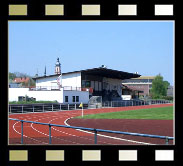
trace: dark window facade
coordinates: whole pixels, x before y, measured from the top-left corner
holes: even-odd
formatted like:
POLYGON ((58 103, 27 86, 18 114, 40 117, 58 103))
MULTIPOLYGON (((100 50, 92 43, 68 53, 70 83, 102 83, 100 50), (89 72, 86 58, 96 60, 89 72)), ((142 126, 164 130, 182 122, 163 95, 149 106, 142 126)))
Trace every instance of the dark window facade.
POLYGON ((65 96, 65 102, 68 102, 68 96, 65 96))
POLYGON ((76 102, 79 102, 79 96, 76 96, 76 102))
POLYGON ((76 102, 75 97, 76 96, 72 96, 72 102, 76 102))

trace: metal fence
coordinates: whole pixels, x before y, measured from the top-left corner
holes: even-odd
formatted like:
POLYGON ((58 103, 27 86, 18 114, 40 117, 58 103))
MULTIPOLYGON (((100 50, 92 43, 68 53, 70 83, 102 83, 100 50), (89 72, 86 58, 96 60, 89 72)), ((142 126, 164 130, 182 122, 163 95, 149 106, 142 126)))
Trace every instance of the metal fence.
POLYGON ((148 105, 159 104, 165 104, 172 103, 171 101, 167 100, 125 100, 121 101, 110 101, 102 102, 102 107, 119 107, 134 106, 148 105))
MULTIPOLYGON (((82 108, 78 106, 81 104, 67 104, 51 103, 47 104, 43 103, 44 104, 9 104, 9 112, 10 114, 17 113, 28 113, 45 112, 54 111, 71 110, 75 110, 80 109, 82 108)), ((83 104, 83 109, 87 109, 88 108, 88 104, 83 104)))
POLYGON ((24 134, 23 136, 24 131, 23 124, 26 123, 31 123, 43 125, 47 125, 49 128, 49 144, 52 144, 52 140, 51 129, 52 126, 59 127, 67 128, 78 129, 82 130, 93 131, 94 133, 94 144, 97 144, 97 132, 113 133, 118 134, 128 135, 135 136, 147 137, 152 138, 156 138, 163 139, 165 140, 165 144, 168 145, 169 141, 169 140, 173 140, 175 138, 173 137, 164 136, 156 135, 145 134, 135 133, 126 132, 118 131, 107 130, 91 128, 79 127, 73 126, 59 125, 55 124, 45 123, 30 121, 21 120, 17 119, 9 118, 9 120, 12 120, 21 122, 21 144, 25 143, 24 142, 23 140, 24 134))
MULTIPOLYGON (((81 104, 70 104, 52 103, 43 103, 41 104, 9 104, 9 112, 10 114, 17 113, 26 113, 45 112, 54 111, 69 110, 77 110, 82 108, 78 106, 81 104)), ((165 100, 126 100, 122 101, 112 101, 102 102, 101 106, 105 108, 108 107, 120 107, 135 106, 148 105, 159 104, 163 104, 172 103, 171 101, 165 100)), ((102 107, 97 104, 96 104, 93 106, 89 104, 83 104, 83 109, 97 108, 101 108, 102 107)))

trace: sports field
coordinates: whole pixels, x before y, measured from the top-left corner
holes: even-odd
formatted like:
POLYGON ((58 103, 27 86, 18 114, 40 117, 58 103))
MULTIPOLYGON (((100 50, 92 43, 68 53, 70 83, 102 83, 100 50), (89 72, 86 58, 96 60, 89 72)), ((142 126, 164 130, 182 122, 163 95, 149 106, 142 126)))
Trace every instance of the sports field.
POLYGON ((93 119, 148 119, 165 120, 173 120, 173 106, 168 106, 170 107, 153 108, 146 109, 134 110, 129 111, 125 112, 123 111, 119 112, 105 113, 89 115, 82 116, 76 117, 75 118, 93 119))

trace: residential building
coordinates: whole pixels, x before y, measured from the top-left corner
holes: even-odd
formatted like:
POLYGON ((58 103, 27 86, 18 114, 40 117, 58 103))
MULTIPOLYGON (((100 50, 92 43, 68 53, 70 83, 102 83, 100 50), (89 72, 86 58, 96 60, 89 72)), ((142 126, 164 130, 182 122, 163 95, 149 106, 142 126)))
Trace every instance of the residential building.
POLYGON ((122 81, 122 84, 130 88, 131 89, 138 90, 140 91, 139 95, 141 95, 145 97, 145 96, 149 96, 150 92, 150 90, 152 87, 152 81, 154 80, 155 76, 139 76, 141 77, 128 79, 122 81))

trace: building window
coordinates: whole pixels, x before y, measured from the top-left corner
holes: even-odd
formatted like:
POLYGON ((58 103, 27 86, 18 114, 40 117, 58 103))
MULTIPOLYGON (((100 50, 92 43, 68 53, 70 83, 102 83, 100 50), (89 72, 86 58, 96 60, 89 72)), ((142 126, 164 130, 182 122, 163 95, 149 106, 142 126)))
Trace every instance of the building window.
POLYGON ((68 96, 65 96, 65 102, 68 102, 68 96))
POLYGON ((86 80, 82 80, 82 87, 84 88, 91 87, 91 82, 86 80))
POLYGON ((79 96, 76 96, 76 102, 79 102, 79 96))
POLYGON ((75 96, 72 96, 72 102, 75 102, 75 96))
POLYGON ((85 87, 90 87, 91 86, 90 81, 86 81, 85 83, 85 87))

